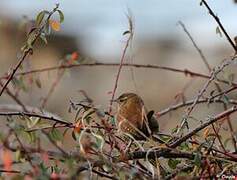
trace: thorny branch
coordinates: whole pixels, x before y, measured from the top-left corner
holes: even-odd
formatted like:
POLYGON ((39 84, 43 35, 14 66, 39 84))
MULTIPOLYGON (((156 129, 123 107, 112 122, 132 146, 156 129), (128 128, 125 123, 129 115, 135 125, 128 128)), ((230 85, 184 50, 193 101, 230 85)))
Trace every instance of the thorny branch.
POLYGON ((232 106, 234 107, 230 108, 223 112, 217 115, 210 119, 206 122, 202 124, 198 127, 190 132, 184 136, 180 138, 168 146, 171 148, 174 148, 180 145, 180 144, 188 139, 198 132, 210 125, 225 117, 230 115, 237 111, 237 106, 232 106))
MULTIPOLYGON (((157 157, 177 158, 187 158, 192 159, 194 158, 194 154, 193 153, 189 153, 173 152, 172 154, 172 150, 190 138, 194 135, 208 126, 236 112, 237 110, 237 106, 233 106, 233 107, 219 114, 218 114, 212 118, 210 118, 205 122, 198 127, 193 130, 184 136, 174 141, 167 145, 168 148, 164 148, 154 151, 145 152, 143 151, 132 152, 132 153, 127 155, 127 158, 130 159, 143 159, 146 157, 148 152, 148 158, 157 157)), ((237 161, 237 156, 233 155, 229 155, 228 158, 224 158, 235 162, 237 161)))
POLYGON ((235 56, 229 60, 224 61, 223 63, 211 72, 210 79, 205 83, 203 87, 198 93, 195 99, 195 100, 192 105, 188 108, 186 113, 185 113, 183 121, 179 130, 181 130, 184 126, 185 125, 186 125, 188 119, 195 107, 198 101, 203 95, 207 90, 208 86, 210 85, 212 81, 214 81, 218 73, 222 71, 225 67, 232 63, 236 58, 235 56))
MULTIPOLYGON (((193 45, 199 54, 202 60, 207 68, 209 72, 210 73, 212 69, 203 53, 196 43, 191 35, 183 23, 180 21, 179 23, 191 41, 193 45)), ((232 124, 230 119, 227 115, 227 122, 230 130, 230 134, 232 139, 233 145, 235 149, 236 152, 237 150, 237 145, 236 141, 232 124)), ((215 129, 213 125, 213 129, 216 134, 218 140, 222 146, 223 150, 225 150, 224 146, 223 146, 218 134, 215 129)), ((217 82, 214 82, 217 89, 219 93, 223 91, 222 90, 220 86, 217 82)), ((227 103, 223 102, 223 106, 224 110, 227 110, 227 103)), ((215 141, 215 140, 216 139, 212 140, 215 141)))
MULTIPOLYGON (((208 167, 201 169, 201 177, 207 177, 203 172, 207 169, 211 178, 210 167, 208 160, 217 162, 218 165, 225 161, 233 164, 237 162, 237 155, 226 150, 222 144, 224 152, 217 149, 214 144, 214 140, 211 146, 200 143, 194 140, 193 136, 206 128, 210 125, 214 127, 214 124, 224 118, 227 118, 237 111, 237 100, 228 98, 228 102, 222 98, 228 94, 234 91, 237 87, 236 83, 217 78, 217 75, 237 57, 231 57, 231 60, 227 60, 212 71, 211 67, 202 52, 193 39, 190 34, 182 23, 180 24, 191 40, 194 46, 199 53, 210 73, 209 75, 198 73, 185 69, 180 69, 163 66, 134 64, 124 63, 126 52, 133 35, 133 28, 131 18, 129 22, 130 27, 128 32, 123 33, 129 35, 122 53, 121 59, 119 64, 115 63, 109 64, 104 63, 84 64, 69 64, 17 73, 17 71, 26 57, 32 53, 31 48, 24 52, 18 63, 10 75, 1 77, 0 80, 7 79, 5 85, 0 84, 2 88, 0 95, 5 91, 16 103, 20 105, 23 111, 16 111, 0 112, 0 116, 6 116, 37 117, 52 122, 53 126, 26 130, 24 132, 32 133, 40 129, 59 152, 47 151, 39 146, 36 148, 25 146, 15 132, 15 137, 20 147, 11 146, 15 143, 11 143, 10 135, 7 135, 5 141, 3 141, 3 146, 14 152, 20 151, 26 153, 30 164, 34 153, 46 153, 50 156, 50 160, 60 160, 64 161, 70 158, 82 162, 86 162, 90 161, 86 167, 82 166, 76 166, 77 170, 72 177, 77 177, 82 171, 88 171, 98 176, 110 179, 117 179, 118 172, 123 165, 130 170, 134 167, 138 169, 136 173, 152 178, 153 174, 147 169, 139 169, 139 163, 133 163, 142 159, 155 159, 161 157, 169 159, 182 159, 194 161, 197 152, 190 152, 182 151, 177 147, 181 147, 182 143, 186 142, 190 144, 196 144, 205 148, 205 150, 211 150, 205 155, 201 150, 201 164, 208 167), (21 76, 41 72, 77 67, 86 66, 92 67, 95 66, 119 66, 113 91, 112 92, 112 100, 114 99, 122 67, 127 66, 127 67, 146 68, 166 70, 172 72, 180 73, 194 77, 200 77, 208 80, 194 99, 173 105, 157 113, 158 117, 183 107, 189 106, 185 119, 188 119, 197 104, 204 103, 208 105, 212 103, 221 103, 225 105, 224 111, 210 118, 197 127, 192 130, 182 137, 177 138, 170 135, 170 139, 167 143, 160 146, 153 150, 150 149, 142 151, 138 151, 134 149, 130 152, 126 153, 118 151, 113 155, 112 151, 114 146, 111 146, 111 153, 107 153, 102 147, 97 155, 94 151, 87 156, 78 152, 72 153, 65 150, 58 145, 54 140, 50 138, 46 130, 50 128, 67 128, 65 129, 75 128, 75 124, 70 122, 65 121, 60 118, 39 112, 32 112, 28 110, 28 106, 24 105, 19 98, 12 93, 7 87, 14 76, 21 76), (208 98, 203 96, 212 82, 214 82, 218 90, 217 94, 212 93, 208 98), (221 89, 217 81, 231 86, 225 90, 221 89), (99 161, 92 159, 96 156, 98 156, 99 161), (227 105, 234 105, 227 110, 227 105), (108 160, 104 161, 104 156, 108 159, 108 160), (111 169, 106 169, 108 165, 111 169)), ((103 136, 106 146, 112 144, 109 138, 114 131, 109 131, 107 134, 108 129, 102 125, 90 125, 86 132, 93 134, 93 128, 97 129, 98 134, 94 134, 100 141, 103 136)), ((237 49, 218 18, 213 12, 205 0, 202 0, 202 2, 216 21, 232 46, 236 51, 237 49)), ((53 93, 54 89, 61 77, 58 77, 50 90, 46 99, 42 106, 46 104, 48 97, 53 93)), ((80 103, 76 105, 82 106, 85 109, 92 109, 96 112, 96 107, 80 103)), ((104 112, 103 114, 113 119, 113 115, 111 112, 112 102, 111 100, 109 112, 104 112)), ((195 171, 196 165, 192 164, 182 171, 195 171)), ((2 169, 0 172, 5 173, 22 173, 19 171, 2 169)), ((174 177, 179 173, 173 170, 168 177, 174 177)), ((215 136, 220 139, 218 134, 219 130, 214 128, 215 136)), ((35 42, 41 32, 38 32, 33 42, 35 42)), ((126 145, 125 141, 119 136, 122 142, 126 145)), ((233 130, 229 123, 232 135, 233 130)), ((84 130, 82 126, 78 131, 84 130)), ((220 169, 224 172, 221 166, 220 169)), ((80 146, 83 144, 76 144, 80 146)), ((135 142, 139 144, 140 142, 135 142)))

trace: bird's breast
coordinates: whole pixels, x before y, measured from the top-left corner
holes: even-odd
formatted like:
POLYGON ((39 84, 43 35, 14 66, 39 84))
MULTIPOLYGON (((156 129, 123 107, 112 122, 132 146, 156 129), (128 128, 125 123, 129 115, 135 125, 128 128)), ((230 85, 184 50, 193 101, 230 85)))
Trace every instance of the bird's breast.
POLYGON ((131 101, 120 105, 120 107, 118 109, 117 115, 117 119, 118 123, 121 123, 123 121, 127 121, 133 125, 137 128, 138 128, 142 127, 143 121, 142 109, 143 107, 139 101, 131 101))

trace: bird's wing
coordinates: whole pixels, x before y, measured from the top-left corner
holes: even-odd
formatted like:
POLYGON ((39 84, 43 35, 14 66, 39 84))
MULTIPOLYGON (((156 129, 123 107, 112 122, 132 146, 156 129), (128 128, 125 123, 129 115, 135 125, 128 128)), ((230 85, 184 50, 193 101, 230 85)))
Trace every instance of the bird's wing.
POLYGON ((148 120, 151 119, 154 114, 154 111, 152 110, 148 112, 147 115, 146 115, 148 120))
POLYGON ((154 115, 154 111, 152 110, 147 113, 147 117, 149 125, 150 128, 153 133, 155 132, 159 132, 159 125, 158 120, 152 115, 154 115))

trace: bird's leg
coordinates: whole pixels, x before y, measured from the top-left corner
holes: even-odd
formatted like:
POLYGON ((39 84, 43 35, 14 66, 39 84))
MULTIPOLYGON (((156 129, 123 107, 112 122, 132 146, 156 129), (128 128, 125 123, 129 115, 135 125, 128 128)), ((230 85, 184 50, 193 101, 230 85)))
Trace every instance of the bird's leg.
POLYGON ((145 109, 144 105, 142 108, 142 116, 144 119, 143 120, 143 124, 145 125, 142 125, 146 128, 144 130, 148 131, 144 134, 146 134, 148 135, 149 138, 150 136, 152 133, 152 132, 149 126, 149 123, 145 109))

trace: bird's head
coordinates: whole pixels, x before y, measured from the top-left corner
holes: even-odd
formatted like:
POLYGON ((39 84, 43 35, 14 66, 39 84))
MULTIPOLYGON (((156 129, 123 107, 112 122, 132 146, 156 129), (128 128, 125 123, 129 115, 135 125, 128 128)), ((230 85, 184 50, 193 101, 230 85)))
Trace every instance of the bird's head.
POLYGON ((121 95, 120 95, 117 99, 113 100, 119 104, 122 104, 132 100, 135 99, 140 99, 140 97, 134 93, 124 93, 121 95))

